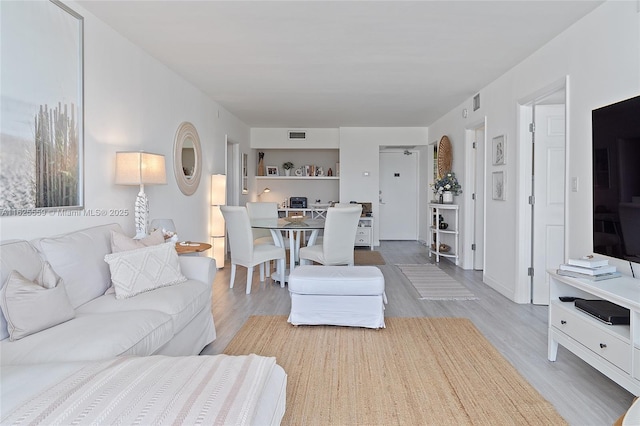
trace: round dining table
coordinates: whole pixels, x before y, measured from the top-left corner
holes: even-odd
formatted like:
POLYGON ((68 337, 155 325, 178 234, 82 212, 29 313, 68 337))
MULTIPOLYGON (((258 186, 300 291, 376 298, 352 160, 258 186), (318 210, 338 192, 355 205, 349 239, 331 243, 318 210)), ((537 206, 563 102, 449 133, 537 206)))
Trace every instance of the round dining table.
MULTIPOLYGON (((313 245, 320 230, 324 229, 325 223, 325 219, 314 219, 310 217, 305 217, 302 219, 299 218, 295 220, 283 218, 257 218, 251 219, 251 227, 261 229, 270 229, 275 245, 279 247, 287 248, 284 242, 283 231, 288 234, 290 252, 289 271, 294 269, 299 257, 300 244, 302 239, 306 232, 311 232, 306 245, 313 245)), ((277 270, 272 276, 273 279, 279 278, 279 273, 277 270)), ((288 281, 288 271, 285 271, 285 281, 288 281)))

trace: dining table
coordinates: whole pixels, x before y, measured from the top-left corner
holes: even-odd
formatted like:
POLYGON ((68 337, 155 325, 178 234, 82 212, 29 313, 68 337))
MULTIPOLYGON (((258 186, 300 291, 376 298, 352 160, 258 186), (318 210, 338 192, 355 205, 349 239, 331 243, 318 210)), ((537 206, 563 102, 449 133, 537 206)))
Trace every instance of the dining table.
MULTIPOLYGON (((307 241, 307 245, 311 245, 315 244, 319 231, 324 229, 326 220, 317 218, 306 217, 286 218, 255 218, 251 219, 251 227, 259 229, 269 229, 271 233, 276 246, 286 248, 285 242, 283 233, 287 235, 290 251, 289 269, 285 273, 285 281, 288 281, 289 272, 294 269, 299 257, 299 252, 302 239, 305 238, 307 232, 311 232, 307 241)), ((271 276, 279 279, 279 271, 277 271, 271 276)))

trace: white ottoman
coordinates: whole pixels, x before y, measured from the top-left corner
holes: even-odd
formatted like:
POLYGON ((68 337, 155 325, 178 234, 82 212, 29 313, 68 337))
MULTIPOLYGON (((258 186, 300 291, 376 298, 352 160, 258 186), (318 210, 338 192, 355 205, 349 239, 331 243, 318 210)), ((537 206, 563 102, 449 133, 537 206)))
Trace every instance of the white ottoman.
POLYGON ((384 276, 378 268, 373 266, 326 266, 304 265, 294 269, 289 278, 288 285, 291 298, 291 310, 288 322, 297 325, 326 325, 349 326, 373 328, 384 328, 384 302, 386 301, 384 276))

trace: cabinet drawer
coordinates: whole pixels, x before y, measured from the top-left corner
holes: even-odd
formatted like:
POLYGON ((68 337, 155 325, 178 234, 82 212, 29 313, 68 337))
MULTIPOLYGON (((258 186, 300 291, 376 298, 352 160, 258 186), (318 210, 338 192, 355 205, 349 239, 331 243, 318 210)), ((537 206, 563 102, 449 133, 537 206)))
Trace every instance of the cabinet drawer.
POLYGON ((601 324, 595 319, 588 318, 584 317, 572 307, 568 309, 551 304, 551 325, 564 333, 624 371, 630 374, 631 368, 631 344, 609 333, 601 327, 609 327, 601 324))
POLYGON ((358 227, 357 230, 355 238, 355 243, 358 245, 370 245, 371 239, 371 228, 369 227, 358 227))

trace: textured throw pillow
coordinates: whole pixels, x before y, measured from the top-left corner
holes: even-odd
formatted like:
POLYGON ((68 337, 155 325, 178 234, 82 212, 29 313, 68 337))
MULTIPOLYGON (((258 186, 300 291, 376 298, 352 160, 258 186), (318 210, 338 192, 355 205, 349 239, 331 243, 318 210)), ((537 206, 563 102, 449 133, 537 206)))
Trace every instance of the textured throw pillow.
POLYGON ((128 298, 150 290, 183 282, 188 279, 181 273, 177 252, 173 243, 165 243, 163 244, 105 255, 105 260, 109 265, 113 285, 115 289, 116 299, 128 298))
POLYGON ((43 266, 35 282, 29 280, 16 271, 10 273, 0 294, 0 303, 7 322, 10 341, 14 341, 62 323, 74 318, 75 312, 70 302, 65 289, 63 280, 55 273, 48 262, 44 262, 43 266))
POLYGON ((117 231, 111 230, 111 245, 112 253, 116 253, 160 244, 165 242, 162 230, 159 229, 154 231, 149 235, 141 239, 134 239, 117 231))

